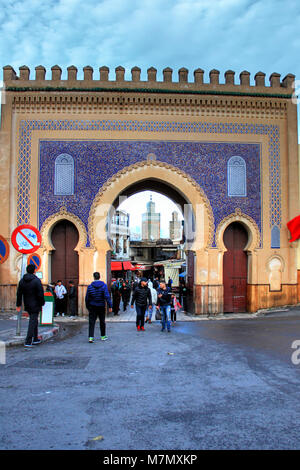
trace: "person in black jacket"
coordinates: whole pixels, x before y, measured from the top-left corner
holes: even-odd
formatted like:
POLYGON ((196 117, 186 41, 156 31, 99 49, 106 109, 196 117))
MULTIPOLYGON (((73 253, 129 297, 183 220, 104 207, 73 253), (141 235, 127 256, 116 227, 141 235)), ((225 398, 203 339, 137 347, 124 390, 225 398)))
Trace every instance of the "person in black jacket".
POLYGON ((16 304, 17 308, 17 312, 21 312, 22 298, 24 301, 24 310, 28 312, 29 316, 29 321, 27 334, 24 346, 30 348, 33 344, 38 344, 42 341, 38 337, 38 316, 42 307, 45 303, 44 292, 41 282, 34 274, 35 268, 33 264, 29 264, 26 269, 26 273, 20 281, 17 290, 17 299, 16 304))
POLYGON ((133 293, 131 301, 131 308, 133 308, 134 301, 137 315, 136 320, 136 326, 138 331, 144 331, 145 312, 147 308, 149 301, 149 308, 152 309, 152 299, 151 292, 147 285, 147 278, 142 278, 140 283, 133 293))
POLYGON ((123 303, 123 311, 126 311, 127 306, 130 300, 131 290, 128 284, 124 281, 120 290, 121 295, 123 303))
POLYGON ((157 294, 158 300, 157 305, 161 312, 162 316, 162 327, 161 331, 165 330, 166 323, 167 325, 167 329, 169 333, 171 330, 170 328, 171 324, 171 306, 172 300, 174 297, 170 288, 166 286, 166 282, 161 282, 160 285, 159 289, 157 290, 157 294))
POLYGON ((100 272, 94 272, 93 275, 94 281, 88 286, 86 294, 85 299, 86 306, 89 312, 89 342, 92 343, 94 342, 94 330, 97 317, 99 317, 100 323, 100 328, 101 340, 104 341, 108 339, 106 335, 105 314, 105 304, 107 303, 109 307, 109 312, 113 311, 112 310, 112 305, 110 295, 106 284, 102 281, 100 281, 100 272))
POLYGON ((69 297, 69 305, 70 315, 72 316, 76 316, 77 314, 77 290, 73 281, 69 281, 69 287, 70 285, 68 297, 69 297))

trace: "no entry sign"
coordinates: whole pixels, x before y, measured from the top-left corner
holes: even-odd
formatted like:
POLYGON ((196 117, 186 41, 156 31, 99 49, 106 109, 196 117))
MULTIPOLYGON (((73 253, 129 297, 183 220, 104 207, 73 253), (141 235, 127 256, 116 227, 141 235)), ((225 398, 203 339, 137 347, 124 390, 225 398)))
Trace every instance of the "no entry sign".
POLYGON ((27 264, 32 264, 34 265, 36 270, 39 270, 41 266, 41 259, 39 255, 34 253, 35 254, 32 254, 28 257, 27 264))
POLYGON ((0 235, 0 264, 4 263, 8 257, 9 255, 9 246, 7 242, 4 237, 0 235))
POLYGON ((24 254, 28 254, 33 253, 38 250, 41 244, 41 235, 37 228, 28 224, 24 224, 19 226, 13 231, 11 240, 14 247, 17 251, 24 254))

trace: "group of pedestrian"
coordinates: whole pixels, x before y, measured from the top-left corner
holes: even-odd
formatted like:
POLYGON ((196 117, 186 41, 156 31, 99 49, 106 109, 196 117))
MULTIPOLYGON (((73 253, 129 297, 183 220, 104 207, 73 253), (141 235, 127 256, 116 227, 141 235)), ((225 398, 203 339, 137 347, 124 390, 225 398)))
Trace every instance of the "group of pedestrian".
POLYGON ((153 310, 156 310, 155 315, 160 315, 162 327, 160 331, 164 331, 167 327, 167 332, 171 332, 171 322, 176 323, 176 312, 181 306, 178 301, 175 294, 172 292, 172 288, 163 281, 160 281, 159 286, 156 282, 153 286, 152 281, 148 281, 147 278, 142 278, 140 285, 134 292, 131 302, 132 309, 135 301, 136 306, 137 316, 136 325, 138 331, 144 331, 144 318, 146 313, 146 322, 151 323, 152 321, 153 310))
POLYGON ((126 311, 127 306, 130 300, 131 292, 132 288, 127 280, 119 279, 118 280, 114 279, 113 279, 111 284, 112 306, 112 310, 115 316, 118 316, 119 314, 121 299, 123 303, 123 311, 126 311))
POLYGON ((61 280, 57 280, 56 284, 50 283, 47 286, 46 291, 50 292, 54 297, 55 303, 54 316, 60 316, 64 317, 67 314, 74 316, 78 315, 77 308, 77 290, 75 285, 73 281, 69 281, 69 287, 68 291, 61 280))
MULTIPOLYGON (((136 307, 136 323, 137 331, 144 331, 145 322, 151 324, 153 314, 161 316, 161 331, 171 331, 171 321, 176 322, 176 312, 181 306, 171 288, 172 283, 169 278, 168 285, 163 281, 156 278, 152 281, 144 277, 139 280, 135 278, 131 287, 127 281, 121 281, 113 280, 110 294, 107 285, 100 279, 100 272, 93 272, 93 282, 88 286, 85 298, 85 303, 89 313, 89 343, 94 342, 94 331, 97 318, 99 317, 101 341, 107 340, 105 318, 106 304, 110 313, 118 314, 120 301, 122 297, 124 312, 131 298, 131 308, 136 307)), ((44 292, 40 279, 34 275, 35 267, 30 264, 27 268, 26 273, 18 284, 17 293, 17 311, 20 312, 23 299, 25 309, 29 315, 29 321, 27 334, 24 347, 31 347, 42 342, 38 337, 38 315, 45 303, 44 292)), ((56 286, 49 284, 46 289, 55 295, 56 312, 57 316, 65 314, 66 304, 66 295, 69 295, 70 310, 75 316, 76 302, 76 289, 74 283, 70 281, 69 294, 61 280, 57 280, 56 286)), ((180 295, 184 298, 185 292, 182 286, 180 295)))
POLYGON ((107 285, 101 281, 99 272, 93 273, 94 281, 88 286, 85 300, 86 306, 89 312, 89 342, 94 343, 94 331, 97 318, 99 317, 101 341, 107 340, 105 320, 105 306, 107 305, 110 312, 114 312, 114 315, 118 315, 121 298, 122 299, 124 312, 131 298, 131 308, 133 309, 135 303, 136 315, 136 325, 137 331, 145 331, 145 322, 151 324, 153 312, 155 317, 160 316, 162 326, 161 331, 166 330, 171 333, 171 322, 176 323, 176 312, 181 306, 171 288, 172 282, 169 277, 168 285, 163 281, 156 279, 152 281, 144 277, 139 280, 135 279, 130 287, 129 282, 121 279, 113 279, 111 286, 111 296, 110 296, 107 285))
POLYGON ((136 326, 138 331, 144 331, 144 324, 147 323, 151 324, 153 313, 157 319, 157 316, 161 318, 162 330, 163 332, 167 326, 167 331, 171 331, 171 322, 176 323, 176 312, 181 306, 172 290, 172 279, 169 278, 167 285, 163 280, 156 278, 152 281, 143 276, 140 281, 136 283, 131 300, 131 308, 135 305, 137 315, 136 320, 136 326))

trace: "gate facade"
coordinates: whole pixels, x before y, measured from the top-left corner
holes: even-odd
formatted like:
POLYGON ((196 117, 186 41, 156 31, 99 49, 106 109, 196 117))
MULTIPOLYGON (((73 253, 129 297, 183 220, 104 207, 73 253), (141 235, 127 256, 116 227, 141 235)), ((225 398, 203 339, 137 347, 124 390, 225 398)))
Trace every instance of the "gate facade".
MULTIPOLYGON (((242 72, 237 84, 233 71, 227 71, 222 84, 218 70, 210 70, 208 83, 204 81, 204 70, 194 70, 194 80, 189 82, 187 69, 179 69, 177 82, 173 81, 172 69, 163 70, 163 81, 157 81, 155 68, 148 68, 146 81, 141 81, 139 68, 132 68, 132 80, 125 81, 125 69, 117 67, 115 81, 110 81, 107 67, 100 67, 100 77, 94 79, 92 67, 84 67, 84 80, 78 80, 76 67, 68 67, 67 79, 62 79, 62 70, 57 66, 51 67, 52 78, 47 80, 45 67, 37 66, 35 79, 30 79, 30 71, 26 66, 20 67, 19 77, 11 66, 4 68, 5 103, 2 107, 1 136, 1 159, 2 169, 0 191, 3 203, 10 208, 1 220, 1 233, 9 241, 14 227, 24 222, 37 226, 42 232, 43 244, 39 252, 42 258, 43 283, 47 283, 51 276, 51 256, 55 249, 51 239, 52 228, 61 220, 68 220, 78 230, 78 241, 74 249, 78 255, 79 309, 84 313, 84 292, 94 270, 101 271, 102 280, 106 280, 110 247, 106 235, 106 226, 109 209, 119 195, 132 185, 150 179, 166 184, 170 195, 178 195, 191 209, 192 219, 191 228, 192 236, 186 247, 195 268, 189 279, 194 295, 196 314, 223 312, 224 308, 224 287, 227 281, 223 271, 224 254, 231 250, 226 246, 226 229, 231 224, 239 222, 247 233, 247 242, 243 251, 247 259, 246 286, 246 309, 251 311, 276 305, 297 303, 297 276, 296 243, 289 244, 286 222, 299 214, 298 182, 297 111, 293 96, 294 76, 289 74, 283 80, 275 73, 270 76, 270 86, 265 85, 265 73, 257 73, 251 86, 249 72, 242 72), (275 264, 280 273, 280 284, 274 289, 272 269, 275 264)), ((19 274, 19 256, 14 253, 0 268, 0 291, 9 284, 11 292, 11 305, 14 305, 14 290, 19 274)))

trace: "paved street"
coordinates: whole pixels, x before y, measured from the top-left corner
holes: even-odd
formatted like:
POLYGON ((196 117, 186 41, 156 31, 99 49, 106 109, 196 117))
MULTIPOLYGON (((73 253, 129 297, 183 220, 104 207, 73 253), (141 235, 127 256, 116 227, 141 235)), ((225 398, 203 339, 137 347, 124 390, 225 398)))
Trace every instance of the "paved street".
POLYGON ((6 352, 6 365, 0 365, 1 432, 0 449, 121 449, 125 450, 148 449, 300 449, 300 365, 294 365, 291 360, 293 341, 300 340, 300 311, 295 310, 252 319, 188 322, 180 321, 173 327, 171 333, 161 332, 159 322, 145 327, 147 331, 137 333, 133 322, 111 322, 107 324, 108 341, 89 344, 87 340, 87 323, 82 324, 82 328, 73 336, 63 340, 53 339, 28 351, 20 347, 8 348, 6 352))

